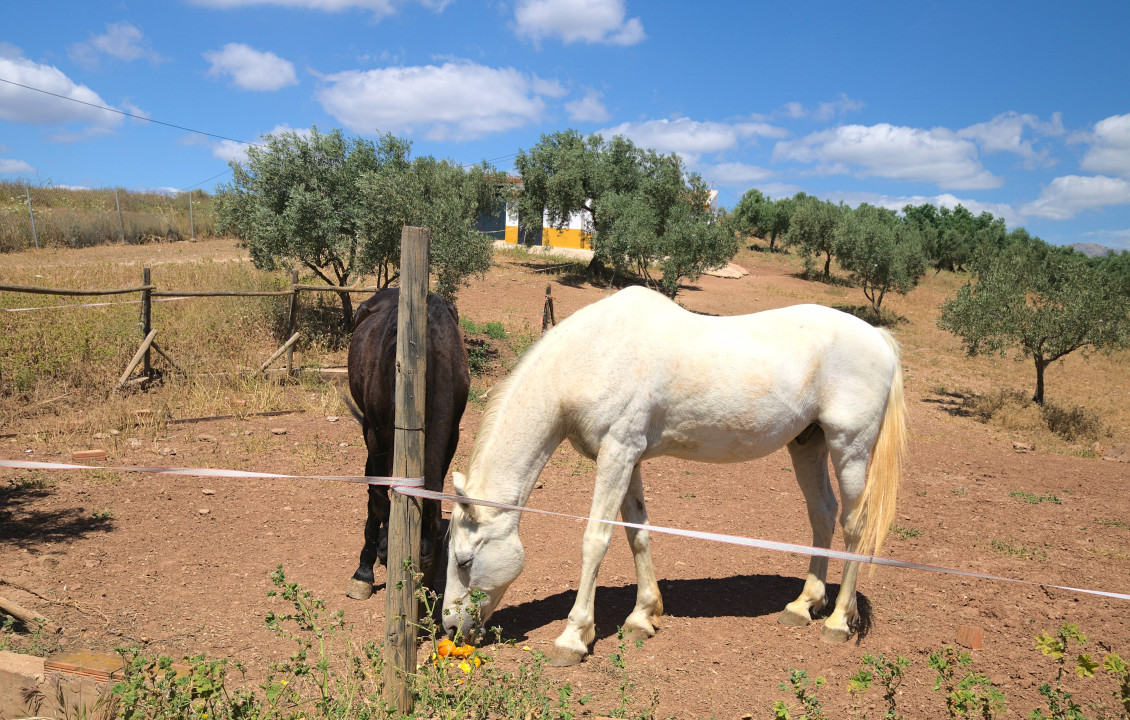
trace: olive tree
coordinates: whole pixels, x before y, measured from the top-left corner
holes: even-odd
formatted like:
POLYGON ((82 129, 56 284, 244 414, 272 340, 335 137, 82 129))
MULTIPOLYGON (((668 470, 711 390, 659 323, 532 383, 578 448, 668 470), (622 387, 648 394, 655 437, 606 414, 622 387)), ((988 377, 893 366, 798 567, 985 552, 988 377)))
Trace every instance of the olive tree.
POLYGON ((1021 357, 1031 357, 1035 365, 1036 381, 1033 402, 1044 403, 1045 370, 1049 364, 1073 352, 1112 351, 1130 345, 1130 298, 1120 292, 1110 275, 1092 267, 1082 258, 1039 243, 1012 246, 998 253, 983 253, 974 269, 976 279, 962 288, 955 297, 942 305, 938 326, 959 336, 969 355, 1001 353, 1002 357, 1009 349, 1016 349, 1021 357))
POLYGON ((812 272, 816 258, 824 256, 823 276, 826 282, 830 277, 831 262, 836 252, 836 244, 842 228, 847 207, 822 200, 812 196, 799 194, 793 200, 790 224, 786 239, 790 245, 795 245, 805 261, 806 272, 812 272))
POLYGON ((699 175, 687 172, 680 157, 638 147, 620 135, 606 141, 599 135, 584 137, 573 129, 542 136, 540 142, 528 151, 519 151, 515 163, 523 181, 518 200, 520 223, 528 230, 541 230, 544 217, 554 227, 563 228, 572 214, 581 214, 591 231, 595 265, 609 265, 619 270, 637 273, 651 286, 674 298, 681 279, 696 279, 705 270, 727 262, 737 253, 737 241, 721 228, 708 204, 708 189, 699 175), (660 281, 652 277, 650 268, 657 265, 664 275, 660 281))
MULTIPOLYGON (((439 278, 437 289, 450 295, 469 274, 485 270, 490 261, 490 243, 472 230, 476 215, 497 205, 500 177, 483 166, 467 171, 460 166, 426 157, 409 159, 410 143, 386 134, 376 142, 346 136, 338 129, 323 133, 314 128, 307 134, 290 131, 267 136, 262 145, 248 147, 246 161, 231 161, 233 178, 216 196, 217 225, 243 240, 256 267, 269 270, 299 262, 329 285, 345 286, 358 276, 374 273, 381 287, 386 287, 398 276, 400 231, 406 223, 432 228, 432 264, 439 278)), ((340 293, 344 325, 351 325, 353 312, 349 293, 340 293)))
POLYGON ((752 235, 769 239, 769 251, 776 250, 776 241, 788 232, 792 201, 786 198, 774 201, 766 197, 757 189, 751 189, 743 195, 738 204, 727 218, 725 226, 730 230, 744 236, 752 235))
POLYGON ((878 315, 883 299, 889 291, 904 295, 916 287, 925 272, 926 261, 917 229, 892 211, 863 203, 857 208, 847 212, 840 237, 836 245, 838 262, 862 288, 874 311, 878 315))

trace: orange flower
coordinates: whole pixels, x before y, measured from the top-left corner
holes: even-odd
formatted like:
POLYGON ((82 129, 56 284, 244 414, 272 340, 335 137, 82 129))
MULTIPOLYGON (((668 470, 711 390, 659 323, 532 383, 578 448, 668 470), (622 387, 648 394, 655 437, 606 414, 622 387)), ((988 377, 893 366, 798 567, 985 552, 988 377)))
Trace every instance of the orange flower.
POLYGON ((446 657, 453 654, 453 652, 456 648, 455 643, 451 640, 445 638, 438 643, 437 654, 441 657, 446 657))

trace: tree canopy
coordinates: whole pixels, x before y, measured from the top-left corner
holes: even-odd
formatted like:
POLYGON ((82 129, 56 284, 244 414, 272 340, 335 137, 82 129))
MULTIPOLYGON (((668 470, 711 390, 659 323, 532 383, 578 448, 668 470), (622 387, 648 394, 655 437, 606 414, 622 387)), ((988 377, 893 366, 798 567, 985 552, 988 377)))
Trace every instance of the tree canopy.
POLYGON ((805 259, 806 272, 812 272, 816 258, 823 255, 825 259, 823 273, 824 280, 829 280, 831 262, 836 252, 836 244, 841 231, 847 210, 846 206, 834 204, 799 192, 793 199, 789 230, 786 238, 789 244, 797 246, 799 254, 805 259))
POLYGON ((1081 257, 1031 239, 1028 243, 1018 242, 997 253, 982 253, 974 267, 975 280, 961 289, 955 297, 944 304, 937 325, 959 336, 969 355, 1004 353, 1014 348, 1024 357, 1032 357, 1036 372, 1036 385, 1033 400, 1042 405, 1044 401, 1044 373, 1049 364, 1071 352, 1110 351, 1130 345, 1130 298, 1120 290, 1109 275, 1093 267, 1081 257))
POLYGON ((766 197, 758 189, 750 189, 743 195, 738 204, 727 218, 726 228, 743 236, 752 235, 768 239, 770 251, 776 250, 776 241, 788 232, 793 200, 786 198, 774 201, 766 197))
POLYGON ((837 246, 837 261, 862 288, 874 311, 878 314, 883 300, 888 291, 904 295, 915 287, 925 272, 925 259, 918 230, 911 224, 890 210, 864 203, 847 213, 837 246))
POLYGON ((607 141, 595 134, 586 138, 573 129, 542 136, 541 141, 528 151, 520 151, 514 164, 522 176, 522 188, 518 201, 520 222, 525 229, 541 230, 543 217, 554 227, 563 228, 572 214, 581 213, 591 231, 595 262, 640 275, 650 285, 674 298, 681 279, 696 279, 704 270, 726 263, 737 251, 737 241, 721 228, 708 204, 709 191, 699 174, 687 172, 678 154, 665 155, 641 148, 619 135, 607 141), (649 268, 657 265, 663 273, 662 280, 653 279, 649 268))
MULTIPOLYGON (((452 296, 468 275, 489 268, 491 242, 474 231, 474 220, 481 211, 493 212, 499 201, 502 177, 484 165, 468 169, 429 157, 409 159, 410 143, 386 134, 376 142, 346 136, 338 129, 323 134, 313 127, 308 135, 290 131, 269 136, 262 145, 248 147, 246 161, 231 161, 233 179, 216 195, 216 220, 222 231, 231 232, 244 241, 257 268, 268 270, 299 262, 329 285, 347 285, 356 277, 372 273, 383 288, 397 278, 401 226, 408 224, 432 229, 432 269, 438 276, 437 291, 452 296)), ((348 293, 339 293, 345 325, 352 323, 352 303, 348 293)))

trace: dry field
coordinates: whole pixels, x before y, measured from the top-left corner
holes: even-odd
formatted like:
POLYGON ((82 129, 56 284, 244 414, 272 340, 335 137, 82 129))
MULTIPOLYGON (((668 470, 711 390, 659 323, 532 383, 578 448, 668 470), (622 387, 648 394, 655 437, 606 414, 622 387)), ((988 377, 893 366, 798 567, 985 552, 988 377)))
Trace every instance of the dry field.
MULTIPOLYGON (((287 482, 212 480, 107 472, 84 474, 6 472, 0 474, 0 577, 13 584, 0 592, 64 626, 46 650, 141 645, 146 653, 238 658, 258 669, 290 652, 261 620, 280 603, 267 597, 269 571, 282 562, 289 577, 345 612, 358 637, 378 638, 384 626, 383 570, 373 599, 359 604, 342 595, 359 553, 364 513, 364 488, 309 480, 287 482), (14 587, 35 588, 51 602, 14 587)), ((768 717, 791 667, 828 678, 819 692, 830 718, 853 715, 847 685, 863 654, 905 655, 912 663, 897 702, 908 718, 945 716, 927 655, 954 641, 960 624, 983 628, 986 639, 973 660, 1008 696, 1008 717, 1021 717, 1042 704, 1036 686, 1055 675, 1054 662, 1033 648, 1036 634, 1077 622, 1095 654, 1130 652, 1127 602, 1039 587, 883 568, 860 582, 867 632, 841 646, 820 643, 818 623, 804 629, 779 626, 775 615, 800 591, 805 558, 653 535, 653 551, 666 611, 657 636, 625 653, 634 713, 654 706, 657 717, 768 717)), ((1110 448, 1130 442, 1126 355, 1068 358, 1048 370, 1048 400, 1099 412, 1108 430, 1098 443, 1071 443, 1016 419, 1010 427, 979 423, 961 408, 960 397, 1008 387, 1030 392, 1035 378, 1030 363, 998 358, 966 358, 957 340, 936 328, 937 306, 965 281, 944 272, 910 294, 884 303, 907 320, 892 328, 902 346, 913 443, 897 521, 885 551, 892 557, 1060 585, 1130 592, 1130 464, 1100 458, 1110 448)), ((136 306, 0 314, 0 457, 67 462, 71 450, 102 446, 114 465, 208 466, 302 474, 360 473, 366 451, 332 384, 310 376, 289 385, 229 373, 267 356, 279 342, 285 309, 273 301, 221 299, 165 303, 153 312, 159 340, 194 378, 170 376, 148 392, 109 392, 140 338, 136 306), (163 419, 224 414, 236 417, 192 424, 167 423, 163 419), (252 412, 295 409, 293 414, 263 419, 252 412)), ((784 450, 759 461, 718 467, 665 458, 645 462, 644 480, 652 523, 792 542, 810 541, 806 512, 784 450)), ((68 287, 123 286, 137 283, 144 264, 162 289, 283 288, 287 280, 255 271, 230 240, 15 254, 0 256, 0 282, 68 287)), ((491 343, 472 395, 489 391, 538 332, 545 286, 552 285, 558 319, 612 291, 591 284, 556 262, 504 251, 487 277, 476 280, 458 296, 461 316, 476 323, 501 322, 509 337, 491 343)), ((522 523, 527 565, 493 620, 517 646, 497 649, 497 663, 516 663, 527 657, 520 648, 548 649, 563 627, 579 574, 581 523, 531 515, 522 523)), ((705 277, 678 295, 688 309, 716 314, 746 313, 803 302, 856 305, 866 302, 858 289, 801 280, 794 256, 744 250, 735 261, 752 273, 739 281, 705 277)), ((617 651, 616 627, 632 608, 635 590, 630 551, 617 533, 602 569, 597 594, 597 638, 592 656, 578 667, 548 670, 549 679, 592 697, 580 711, 604 716, 619 706, 621 671, 609 656, 617 651)), ((551 458, 530 505, 584 516, 591 498, 593 465, 565 446, 551 458)), ((327 328, 334 311, 311 302, 303 316, 315 335, 298 355, 306 366, 344 365, 344 352, 327 328)), ((1114 717, 1110 677, 1066 681, 1092 717, 1114 717)), ((470 403, 454 468, 464 468, 484 404, 470 403)), ((0 309, 64 301, 0 292, 0 309)), ((881 714, 879 692, 872 689, 862 704, 871 718, 881 714)))

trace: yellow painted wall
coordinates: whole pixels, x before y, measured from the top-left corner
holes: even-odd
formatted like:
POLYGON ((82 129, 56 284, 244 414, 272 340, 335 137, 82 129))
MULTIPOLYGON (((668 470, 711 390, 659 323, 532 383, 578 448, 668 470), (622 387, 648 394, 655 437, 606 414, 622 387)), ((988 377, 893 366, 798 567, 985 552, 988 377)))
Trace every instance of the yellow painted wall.
MULTIPOLYGON (((543 231, 543 245, 548 245, 553 247, 577 249, 591 249, 591 236, 580 229, 566 228, 562 230, 558 230, 546 227, 543 231)), ((507 225, 505 229, 505 242, 512 244, 517 244, 518 238, 518 226, 507 225)))

